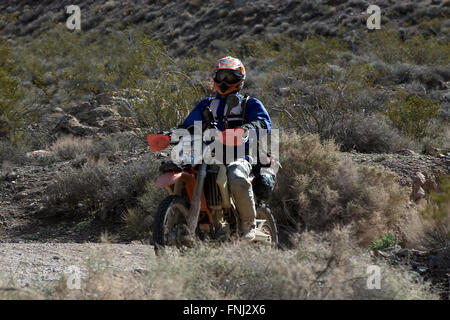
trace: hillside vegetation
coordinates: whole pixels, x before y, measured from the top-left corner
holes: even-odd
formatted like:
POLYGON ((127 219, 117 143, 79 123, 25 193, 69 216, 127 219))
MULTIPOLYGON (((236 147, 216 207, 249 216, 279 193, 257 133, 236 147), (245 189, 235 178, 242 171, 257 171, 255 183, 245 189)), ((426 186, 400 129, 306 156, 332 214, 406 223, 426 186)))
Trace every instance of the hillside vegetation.
MULTIPOLYGON (((280 159, 282 165, 270 203, 279 226, 283 251, 257 250, 232 244, 217 248, 206 244, 185 254, 175 253, 152 270, 162 277, 133 276, 137 297, 184 298, 389 298, 436 298, 447 294, 450 253, 450 221, 448 177, 450 150, 450 21, 450 1, 370 1, 382 8, 381 30, 367 30, 367 0, 224 1, 83 1, 81 31, 70 31, 66 26, 68 1, 8 1, 0 3, 0 242, 98 241, 107 229, 111 242, 149 240, 155 207, 165 194, 154 185, 158 172, 158 163, 166 154, 149 155, 145 135, 176 127, 202 97, 213 95, 210 72, 215 60, 229 54, 240 58, 247 69, 247 81, 243 91, 261 100, 271 115, 274 127, 281 130, 280 159), (358 281, 368 263, 384 265, 387 289, 378 295, 363 289, 358 281), (150 294, 138 286, 141 281, 157 282, 150 294), (398 246, 410 253, 398 258, 398 246), (262 264, 253 270, 252 258, 262 264), (170 287, 178 278, 181 287, 170 287), (342 284, 330 290, 331 282, 342 284), (416 271, 425 265, 427 272, 416 271)), ((112 275, 99 273, 83 294, 123 298, 119 291, 104 296, 99 287, 112 275)), ((38 289, 19 297, 71 298, 71 293, 58 288, 47 296, 38 289)))

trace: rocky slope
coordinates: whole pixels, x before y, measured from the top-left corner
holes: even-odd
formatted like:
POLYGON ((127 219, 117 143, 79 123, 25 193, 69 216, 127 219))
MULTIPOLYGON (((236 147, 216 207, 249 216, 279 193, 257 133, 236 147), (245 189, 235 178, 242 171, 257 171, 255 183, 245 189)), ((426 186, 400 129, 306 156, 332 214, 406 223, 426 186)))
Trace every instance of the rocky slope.
MULTIPOLYGON (((103 34, 108 34, 116 28, 123 29, 134 25, 151 23, 154 37, 170 44, 170 48, 180 54, 192 48, 219 48, 221 40, 234 39, 241 42, 250 37, 260 37, 285 33, 302 38, 310 34, 329 36, 337 35, 339 27, 344 30, 344 37, 355 37, 355 32, 364 28, 367 17, 366 11, 369 5, 377 5, 382 9, 383 23, 395 28, 403 28, 405 33, 417 30, 424 33, 431 34, 438 32, 431 27, 424 29, 419 26, 420 20, 448 16, 450 12, 449 2, 444 0, 396 1, 334 0, 313 1, 285 0, 269 1, 265 0, 253 1, 244 0, 212 1, 193 0, 189 1, 121 1, 107 0, 95 1, 83 1, 80 5, 82 16, 82 31, 97 31, 103 34)), ((5 18, 0 25, 11 38, 27 36, 37 37, 42 32, 49 29, 54 23, 65 23, 68 16, 64 9, 73 2, 69 1, 11 1, 0 3, 0 11, 5 18)))

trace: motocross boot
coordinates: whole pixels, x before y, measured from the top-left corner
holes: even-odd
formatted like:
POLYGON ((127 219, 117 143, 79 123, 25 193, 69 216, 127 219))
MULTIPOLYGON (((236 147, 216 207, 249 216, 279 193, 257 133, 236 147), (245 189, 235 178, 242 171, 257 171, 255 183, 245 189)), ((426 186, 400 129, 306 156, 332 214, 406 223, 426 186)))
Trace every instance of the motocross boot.
POLYGON ((242 232, 241 235, 241 239, 247 241, 254 241, 256 237, 256 225, 252 223, 250 224, 244 224, 241 228, 242 232))

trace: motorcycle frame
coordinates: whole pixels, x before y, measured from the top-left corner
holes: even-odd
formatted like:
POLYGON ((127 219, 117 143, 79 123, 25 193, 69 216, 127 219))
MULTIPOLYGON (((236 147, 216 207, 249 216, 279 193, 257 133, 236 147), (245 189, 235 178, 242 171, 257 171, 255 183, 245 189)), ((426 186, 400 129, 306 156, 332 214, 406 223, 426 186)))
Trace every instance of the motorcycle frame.
MULTIPOLYGON (((199 170, 193 168, 184 171, 180 174, 177 172, 172 172, 172 177, 179 176, 179 177, 173 179, 169 179, 171 182, 160 187, 167 189, 168 193, 181 196, 183 195, 183 190, 185 190, 191 205, 188 216, 185 217, 188 227, 191 232, 195 232, 198 223, 200 212, 205 212, 207 215, 209 223, 213 226, 213 217, 211 211, 208 207, 204 190, 204 183, 206 175, 207 163, 203 163, 199 165, 199 170), (205 173, 202 178, 198 177, 203 168, 205 173)), ((234 204, 233 197, 229 194, 226 172, 226 166, 220 163, 218 177, 216 182, 219 186, 222 200, 222 210, 231 209, 236 220, 237 228, 239 230, 240 219, 234 204)))

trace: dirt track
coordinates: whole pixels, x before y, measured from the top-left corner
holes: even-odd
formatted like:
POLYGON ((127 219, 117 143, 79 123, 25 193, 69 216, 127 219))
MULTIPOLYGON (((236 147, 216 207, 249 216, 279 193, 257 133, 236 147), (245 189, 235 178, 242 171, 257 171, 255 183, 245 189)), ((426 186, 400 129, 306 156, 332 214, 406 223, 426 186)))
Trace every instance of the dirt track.
POLYGON ((148 269, 151 262, 155 261, 153 246, 137 244, 111 244, 89 243, 80 244, 72 243, 1 243, 0 248, 0 290, 28 286, 34 284, 44 284, 60 279, 62 275, 68 272, 70 266, 80 267, 81 278, 85 278, 88 269, 105 267, 124 272, 137 272, 148 269))

